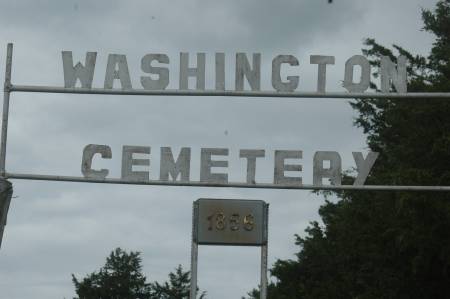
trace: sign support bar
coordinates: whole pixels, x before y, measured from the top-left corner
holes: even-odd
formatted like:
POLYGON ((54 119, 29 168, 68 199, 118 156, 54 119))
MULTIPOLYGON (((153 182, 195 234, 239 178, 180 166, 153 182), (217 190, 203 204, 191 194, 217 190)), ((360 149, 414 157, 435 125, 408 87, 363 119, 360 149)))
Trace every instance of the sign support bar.
POLYGON ((196 216, 198 212, 198 207, 195 203, 193 206, 192 215, 192 233, 191 256, 191 269, 190 274, 191 278, 190 285, 190 294, 189 298, 192 299, 196 299, 197 295, 197 280, 198 258, 198 248, 196 232, 197 232, 197 227, 196 216))
POLYGON ((115 89, 93 88, 84 88, 78 87, 72 88, 48 86, 11 85, 10 92, 26 92, 49 93, 87 94, 122 95, 160 96, 221 96, 225 97, 278 98, 306 98, 351 99, 411 99, 450 99, 450 93, 446 92, 437 92, 429 93, 421 92, 399 93, 363 92, 365 93, 337 92, 297 92, 261 91, 209 90, 177 90, 173 89, 161 90, 129 89, 115 89))
POLYGON ((197 295, 197 278, 198 258, 198 244, 193 240, 192 239, 191 254, 191 271, 190 276, 191 274, 190 293, 190 299, 196 299, 197 295))
POLYGON ((268 277, 267 279, 268 265, 268 233, 269 211, 269 204, 265 204, 264 207, 266 216, 264 218, 264 231, 265 237, 264 235, 265 242, 261 247, 261 268, 260 293, 260 299, 266 299, 267 297, 268 277))
POLYGON ((198 247, 200 245, 257 246, 261 248, 260 267, 260 299, 266 299, 268 281, 267 277, 268 267, 268 220, 269 204, 259 200, 225 199, 207 199, 203 198, 193 202, 193 213, 191 255, 191 272, 190 299, 196 299, 197 293, 197 281, 198 247))
POLYGON ((261 246, 261 269, 260 290, 260 299, 266 299, 267 297, 267 287, 268 283, 267 279, 268 263, 268 245, 267 243, 261 246))
POLYGON ((4 177, 5 175, 6 150, 7 136, 8 125, 9 111, 9 106, 11 87, 12 58, 13 50, 13 44, 9 43, 7 46, 7 54, 5 75, 4 88, 4 96, 2 118, 1 140, 0 151, 0 176, 4 177))
POLYGON ((118 178, 113 178, 97 179, 81 177, 69 176, 47 175, 32 174, 10 173, 8 172, 3 176, 8 179, 36 180, 55 181, 89 183, 123 184, 136 185, 178 186, 205 187, 251 188, 255 189, 278 189, 301 190, 331 190, 368 191, 423 191, 446 192, 450 191, 450 186, 405 186, 399 185, 395 186, 383 185, 326 185, 318 186, 310 184, 296 185, 290 185, 266 183, 260 183, 250 184, 238 182, 218 183, 213 183, 197 181, 172 181, 150 180, 146 181, 136 180, 125 180, 118 178))

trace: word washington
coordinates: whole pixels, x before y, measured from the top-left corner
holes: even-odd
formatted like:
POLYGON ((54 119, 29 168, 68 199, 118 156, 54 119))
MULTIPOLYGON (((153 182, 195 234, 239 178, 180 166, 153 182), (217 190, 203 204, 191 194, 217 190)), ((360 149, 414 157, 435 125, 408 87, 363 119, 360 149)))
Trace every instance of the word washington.
MULTIPOLYGON (((201 148, 200 161, 200 182, 207 183, 228 184, 228 174, 224 172, 228 165, 226 158, 230 151, 226 148, 201 148), (213 172, 212 168, 223 168, 222 172, 213 172)), ((191 150, 188 146, 181 149, 176 160, 170 147, 160 147, 160 181, 169 181, 169 177, 173 181, 190 182, 190 172, 191 150)), ((341 185, 342 175, 341 156, 335 151, 318 151, 314 153, 313 164, 313 186, 323 186, 323 180, 328 178, 331 185, 341 185)), ((274 161, 274 172, 273 183, 277 185, 302 185, 302 179, 300 175, 287 177, 286 172, 302 172, 302 166, 299 162, 294 164, 288 164, 286 160, 302 160, 303 152, 299 150, 275 150, 274 161)), ((134 154, 145 155, 150 155, 151 148, 146 146, 133 146, 125 145, 122 150, 121 179, 127 181, 149 181, 149 171, 135 171, 132 166, 150 166, 150 158, 136 158, 134 154)), ((104 159, 112 159, 112 153, 111 146, 105 145, 88 144, 83 151, 81 170, 85 178, 104 179, 110 174, 108 169, 97 170, 92 168, 93 158, 98 154, 104 159)), ((362 152, 352 152, 356 167, 357 175, 353 185, 363 185, 378 156, 376 152, 369 152, 364 159, 362 152)), ((246 184, 256 184, 255 178, 257 159, 265 157, 265 150, 257 149, 242 149, 238 152, 240 157, 246 160, 247 165, 246 184)))
MULTIPOLYGON (((165 90, 169 84, 169 70, 168 66, 171 62, 167 54, 145 54, 141 60, 141 72, 150 75, 140 76, 140 82, 144 90, 165 90)), ((97 56, 97 52, 87 52, 84 65, 80 62, 74 65, 72 51, 62 51, 65 88, 75 88, 79 79, 82 88, 92 88, 92 84, 97 56)), ((261 53, 253 53, 250 60, 246 53, 236 53, 234 62, 235 68, 235 91, 244 91, 244 81, 246 80, 252 91, 260 91, 261 85, 261 53)), ((379 68, 380 86, 381 91, 385 93, 392 92, 392 85, 397 93, 407 93, 407 71, 406 64, 407 60, 405 56, 399 56, 395 65, 389 57, 382 57, 379 68)), ((359 55, 354 55, 346 61, 343 84, 344 88, 353 93, 361 93, 370 88, 371 68, 370 63, 366 57, 359 55), (360 78, 355 80, 354 76, 358 67, 360 74, 360 78)), ((206 53, 196 53, 196 66, 190 66, 190 53, 182 52, 179 59, 179 90, 189 90, 189 78, 195 79, 195 90, 205 90, 206 68, 206 53)), ((294 92, 299 86, 299 76, 286 76, 282 79, 282 73, 289 68, 299 68, 299 59, 292 55, 279 55, 272 59, 272 71, 271 82, 274 89, 279 92, 294 92)), ((127 90, 133 89, 130 76, 126 55, 118 54, 109 54, 105 74, 104 89, 113 89, 114 83, 117 79, 122 89, 127 90)), ((310 63, 318 66, 317 92, 326 93, 326 82, 327 68, 335 63, 335 56, 310 55, 310 63)), ((226 58, 224 53, 215 53, 215 91, 225 91, 225 66, 226 58)))

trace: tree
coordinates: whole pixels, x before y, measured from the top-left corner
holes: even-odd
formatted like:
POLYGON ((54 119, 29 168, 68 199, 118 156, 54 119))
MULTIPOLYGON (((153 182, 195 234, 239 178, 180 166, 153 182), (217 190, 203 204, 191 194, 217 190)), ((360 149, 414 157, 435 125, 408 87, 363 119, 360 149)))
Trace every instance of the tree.
MULTIPOLYGON (((169 273, 169 281, 162 284, 155 282, 151 284, 152 294, 151 298, 156 299, 188 299, 190 294, 190 272, 188 271, 184 272, 181 265, 180 265, 175 269, 175 273, 169 273)), ((205 298, 205 291, 200 295, 199 299, 205 298)))
MULTIPOLYGON (((129 253, 117 247, 107 258, 105 264, 98 272, 94 272, 88 275, 80 281, 72 273, 72 278, 78 298, 73 299, 188 299, 190 290, 190 271, 184 272, 181 265, 176 268, 175 273, 169 273, 169 282, 157 283, 159 282, 147 283, 145 277, 142 272, 141 260, 140 253, 131 251, 129 253)), ((201 299, 205 298, 205 291, 198 297, 201 299)))
POLYGON ((108 257, 104 266, 97 272, 92 273, 80 281, 72 273, 72 280, 79 299, 150 299, 150 285, 146 282, 146 278, 142 273, 140 253, 132 251, 129 253, 117 247, 108 257))
MULTIPOLYGON (((269 298, 409 298, 450 298, 450 197, 449 193, 399 192, 337 192, 341 200, 336 203, 327 202, 318 210, 324 225, 312 222, 304 239, 296 235, 296 243, 300 248, 295 260, 278 260, 270 272, 277 279, 269 287, 269 298)), ((352 105, 359 114, 355 122, 367 136, 368 148, 381 154, 366 184, 409 185, 450 185, 450 103, 446 100, 382 100, 355 100, 352 105)), ((422 17, 425 30, 434 34, 436 38, 428 57, 414 55, 396 44, 392 49, 381 46, 372 39, 366 39, 364 53, 370 60, 373 66, 379 66, 381 55, 388 56, 395 62, 398 53, 404 55, 409 59, 408 76, 408 90, 412 92, 450 92, 450 0, 440 0, 434 11, 422 10, 422 17)), ((258 290, 249 293, 250 298, 258 298, 258 290)), ((350 183, 352 177, 344 177, 350 183)), ((371 88, 378 89, 373 83, 371 88)))

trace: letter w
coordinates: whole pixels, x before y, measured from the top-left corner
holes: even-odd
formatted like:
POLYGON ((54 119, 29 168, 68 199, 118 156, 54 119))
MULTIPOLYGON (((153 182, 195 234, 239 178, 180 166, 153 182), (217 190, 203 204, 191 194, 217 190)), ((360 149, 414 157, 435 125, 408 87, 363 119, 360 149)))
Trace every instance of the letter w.
POLYGON ((82 88, 91 88, 92 84, 95 66, 97 53, 95 52, 87 52, 84 66, 79 62, 73 67, 73 62, 72 51, 62 51, 62 55, 64 75, 64 82, 66 88, 74 88, 78 78, 80 81, 82 88))

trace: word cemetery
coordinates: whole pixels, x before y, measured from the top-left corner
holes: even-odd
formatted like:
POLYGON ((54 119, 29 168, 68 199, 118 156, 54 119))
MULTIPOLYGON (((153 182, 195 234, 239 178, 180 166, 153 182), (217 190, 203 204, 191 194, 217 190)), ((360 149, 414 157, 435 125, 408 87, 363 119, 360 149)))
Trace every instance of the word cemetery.
MULTIPOLYGON (((200 160, 200 181, 204 183, 223 184, 228 184, 228 175, 225 171, 228 166, 227 158, 230 149, 224 148, 202 148, 200 160), (213 172, 211 168, 222 168, 222 173, 213 172)), ((160 174, 160 181, 179 180, 183 182, 190 182, 190 175, 191 148, 186 147, 182 148, 177 158, 175 158, 170 147, 161 147, 160 174)), ((285 176, 287 171, 300 173, 302 169, 301 160, 303 153, 298 150, 276 150, 274 157, 274 174, 273 183, 277 185, 302 185, 302 179, 301 175, 293 176, 285 176), (299 161, 295 164, 287 164, 286 159, 299 161)), ((313 186, 323 186, 323 179, 328 179, 332 185, 341 185, 341 176, 342 170, 340 153, 330 151, 318 151, 314 153, 313 164, 313 186), (328 163, 328 167, 323 166, 328 163)), ((142 158, 134 158, 133 154, 150 155, 152 148, 145 146, 123 146, 122 154, 121 179, 132 181, 149 181, 149 171, 139 171, 133 170, 133 166, 151 166, 150 157, 142 158)), ((112 149, 107 145, 98 145, 90 144, 84 148, 81 167, 84 178, 105 179, 109 173, 108 169, 96 170, 92 168, 93 157, 97 154, 104 159, 112 159, 112 149)), ((352 152, 357 172, 357 176, 353 185, 363 185, 379 154, 370 151, 364 159, 362 152, 352 152)), ((255 179, 257 159, 264 159, 266 150, 252 149, 240 149, 239 154, 240 158, 245 159, 247 164, 246 184, 256 184, 255 179)))

